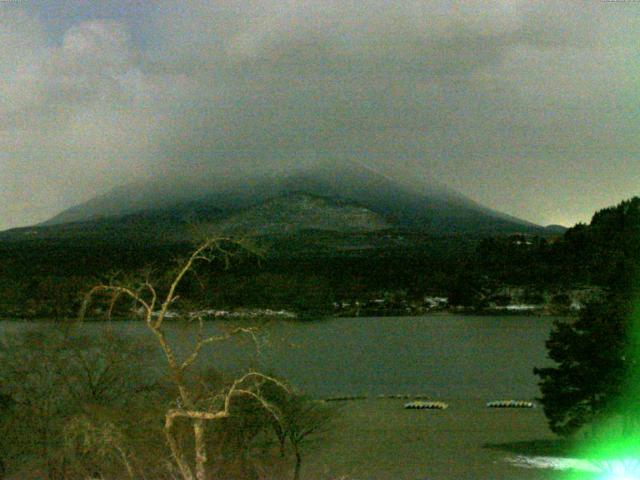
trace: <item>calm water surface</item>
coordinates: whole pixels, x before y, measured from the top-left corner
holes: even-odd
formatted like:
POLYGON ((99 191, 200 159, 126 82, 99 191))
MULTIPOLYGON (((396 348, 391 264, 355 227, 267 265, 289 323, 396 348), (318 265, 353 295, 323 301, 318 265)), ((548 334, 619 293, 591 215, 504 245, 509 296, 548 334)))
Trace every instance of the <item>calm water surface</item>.
MULTIPOLYGON (((258 352, 249 342, 235 342, 203 351, 200 365, 229 370, 239 370, 249 365, 284 376, 295 386, 314 396, 326 396, 348 394, 423 394, 441 398, 476 398, 480 399, 513 398, 533 398, 539 394, 532 368, 547 364, 545 344, 553 319, 549 317, 505 317, 439 315, 419 317, 341 318, 302 323, 287 322, 274 325, 260 339, 258 352)), ((186 351, 193 331, 177 325, 170 325, 170 337, 180 351, 186 351)), ((115 322, 113 327, 133 336, 153 340, 141 322, 115 322)), ((1 322, 0 332, 5 333, 33 325, 22 322, 1 322)), ((100 323, 88 323, 82 327, 99 336, 106 326, 100 323)), ((206 324, 207 330, 214 334, 216 328, 214 324, 206 324)))

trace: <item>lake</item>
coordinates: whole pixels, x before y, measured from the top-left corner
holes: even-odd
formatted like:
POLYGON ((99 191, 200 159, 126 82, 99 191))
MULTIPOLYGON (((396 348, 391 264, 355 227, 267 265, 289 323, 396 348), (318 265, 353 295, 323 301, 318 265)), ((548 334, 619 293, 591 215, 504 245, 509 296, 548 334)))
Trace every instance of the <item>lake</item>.
MULTIPOLYGON (((238 370, 251 364, 262 370, 280 374, 296 387, 316 397, 361 394, 371 396, 394 394, 428 395, 437 398, 459 399, 470 398, 486 400, 504 398, 532 399, 538 395, 537 378, 532 372, 533 367, 547 365, 545 345, 553 319, 549 317, 517 316, 463 316, 448 314, 417 317, 333 318, 310 322, 284 322, 273 325, 260 338, 260 348, 257 353, 250 344, 235 342, 202 351, 200 364, 228 370, 238 370)), ((112 323, 116 329, 137 337, 144 334, 152 342, 152 337, 140 321, 112 323)), ((189 330, 175 324, 168 325, 170 338, 184 347, 192 337, 189 330)), ((6 322, 0 323, 0 332, 4 333, 34 325, 27 322, 6 322)), ((101 323, 87 323, 82 327, 97 334, 106 327, 101 323)), ((213 333, 216 329, 215 324, 209 322, 205 328, 213 333)))

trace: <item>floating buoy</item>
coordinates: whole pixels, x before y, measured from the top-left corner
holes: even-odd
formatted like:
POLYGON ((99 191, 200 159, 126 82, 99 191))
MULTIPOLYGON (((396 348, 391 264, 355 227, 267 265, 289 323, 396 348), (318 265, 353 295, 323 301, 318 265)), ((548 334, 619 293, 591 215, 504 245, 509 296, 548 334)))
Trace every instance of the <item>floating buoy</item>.
POLYGON ((448 408, 448 404, 443 402, 433 401, 412 401, 414 402, 409 402, 404 405, 404 409, 436 409, 440 410, 448 408))
POLYGON ((367 399, 367 396, 363 396, 361 395, 359 396, 342 396, 326 398, 325 400, 326 402, 339 401, 361 400, 363 400, 367 399))
POLYGON ((486 406, 488 408, 535 408, 535 403, 528 401, 506 400, 499 400, 497 401, 492 401, 487 403, 486 406))
POLYGON ((426 395, 422 395, 400 394, 381 394, 376 398, 383 399, 400 399, 407 400, 411 399, 416 400, 428 399, 432 396, 426 395))

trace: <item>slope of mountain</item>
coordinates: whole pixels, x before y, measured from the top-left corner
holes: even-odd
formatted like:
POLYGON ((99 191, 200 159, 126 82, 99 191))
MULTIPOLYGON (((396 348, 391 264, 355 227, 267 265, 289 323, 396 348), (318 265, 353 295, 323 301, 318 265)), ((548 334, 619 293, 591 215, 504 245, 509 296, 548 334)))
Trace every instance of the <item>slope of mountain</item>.
POLYGON ((568 228, 562 225, 554 224, 550 224, 552 225, 547 225, 544 227, 545 231, 546 232, 551 235, 560 235, 564 233, 568 228))
POLYGON ((242 210, 217 223, 216 230, 228 234, 275 235, 292 233, 307 230, 318 230, 348 232, 364 232, 388 229, 392 227, 382 216, 364 207, 304 193, 295 192, 290 194, 270 199, 260 204, 242 210))
POLYGON ((15 239, 81 239, 94 240, 127 239, 135 241, 170 243, 188 240, 202 233, 238 236, 277 236, 295 234, 306 231, 323 231, 349 234, 374 232, 393 228, 393 224, 386 221, 384 217, 362 206, 325 197, 299 192, 292 192, 242 209, 224 212, 214 208, 207 208, 200 202, 179 204, 172 207, 117 216, 99 217, 88 220, 15 229, 0 233, 0 240, 15 239))
POLYGON ((183 182, 166 180, 143 184, 126 185, 61 213, 43 224, 47 226, 164 211, 176 218, 192 215, 194 210, 207 211, 212 209, 219 213, 214 220, 242 214, 234 219, 227 219, 224 227, 236 231, 241 227, 250 231, 273 230, 284 226, 278 215, 290 216, 283 222, 290 225, 300 221, 300 228, 315 228, 340 231, 354 229, 374 230, 384 226, 438 233, 506 233, 517 232, 544 233, 542 227, 489 209, 444 186, 432 184, 419 190, 357 163, 339 165, 322 165, 312 169, 295 171, 287 174, 246 178, 242 180, 195 181, 183 182), (293 194, 305 194, 311 197, 323 197, 326 203, 317 201, 306 204, 293 194), (357 208, 365 209, 369 212, 359 220, 352 219, 357 208), (324 217, 317 209, 330 209, 332 213, 324 217), (304 208, 315 205, 314 214, 304 208), (353 226, 347 225, 346 217, 354 221, 353 226), (294 198, 298 203, 289 204, 294 198))

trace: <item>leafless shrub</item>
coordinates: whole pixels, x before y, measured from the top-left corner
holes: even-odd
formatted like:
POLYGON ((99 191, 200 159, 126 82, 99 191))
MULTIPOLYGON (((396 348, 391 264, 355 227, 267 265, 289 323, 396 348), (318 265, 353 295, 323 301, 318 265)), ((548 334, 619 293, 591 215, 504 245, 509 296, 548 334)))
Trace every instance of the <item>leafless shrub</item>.
POLYGON ((280 411, 262 395, 261 390, 268 383, 286 391, 290 390, 280 380, 256 371, 251 371, 236 379, 227 386, 206 396, 198 396, 188 378, 189 372, 205 347, 216 345, 236 335, 243 334, 255 337, 257 331, 256 327, 237 326, 221 330, 219 334, 208 336, 204 335, 204 323, 201 315, 190 319, 196 326, 192 347, 186 354, 179 356, 166 333, 165 322, 170 318, 169 308, 179 300, 178 289, 185 276, 194 269, 196 263, 220 260, 227 265, 236 251, 250 249, 245 243, 227 238, 214 238, 203 241, 187 259, 181 262, 175 271, 165 292, 159 292, 151 281, 148 274, 137 280, 118 281, 115 276, 110 282, 94 286, 87 294, 80 313, 80 319, 83 319, 91 302, 98 296, 106 305, 107 316, 111 315, 119 300, 129 299, 140 312, 141 319, 152 334, 163 353, 170 378, 179 394, 176 400, 164 413, 164 434, 173 459, 183 480, 205 480, 207 476, 207 437, 205 433, 206 422, 228 419, 232 413, 232 406, 238 397, 250 398, 255 402, 277 422, 281 422, 280 411), (192 430, 192 444, 189 445, 174 433, 178 421, 187 421, 192 430))

